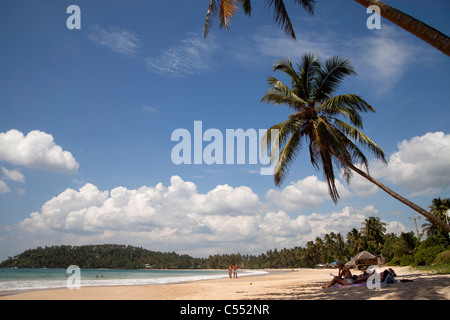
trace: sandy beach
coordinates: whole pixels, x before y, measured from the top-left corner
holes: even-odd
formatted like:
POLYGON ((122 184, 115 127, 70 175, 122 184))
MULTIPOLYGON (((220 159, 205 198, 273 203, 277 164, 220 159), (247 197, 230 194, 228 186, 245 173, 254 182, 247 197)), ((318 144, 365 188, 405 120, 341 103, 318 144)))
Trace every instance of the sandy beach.
POLYGON ((413 280, 387 285, 381 285, 381 289, 371 290, 365 286, 345 287, 326 289, 320 287, 331 280, 330 272, 337 271, 329 269, 305 269, 287 270, 283 272, 271 273, 267 275, 242 277, 238 279, 218 279, 166 285, 108 287, 85 287, 78 290, 61 289, 51 290, 33 291, 10 295, 1 296, 0 300, 333 300, 337 299, 354 300, 450 300, 450 275, 435 275, 417 271, 408 267, 394 268, 398 276, 396 280, 413 280))

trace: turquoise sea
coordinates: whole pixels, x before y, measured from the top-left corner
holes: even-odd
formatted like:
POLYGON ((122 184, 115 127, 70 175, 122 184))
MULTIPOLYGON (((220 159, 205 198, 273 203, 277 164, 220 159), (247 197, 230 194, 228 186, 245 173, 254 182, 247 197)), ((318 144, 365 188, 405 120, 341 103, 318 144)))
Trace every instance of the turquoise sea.
MULTIPOLYGON (((100 269, 80 269, 81 281, 81 287, 98 286, 115 286, 138 285, 158 285, 212 279, 225 278, 229 277, 227 271, 195 270, 122 270, 100 269)), ((46 289, 63 288, 67 287, 67 278, 72 273, 66 273, 67 269, 24 269, 6 268, 0 270, 0 294, 7 294, 12 291, 22 291, 46 289)), ((264 274, 268 272, 257 270, 239 271, 238 276, 259 275, 264 274)))

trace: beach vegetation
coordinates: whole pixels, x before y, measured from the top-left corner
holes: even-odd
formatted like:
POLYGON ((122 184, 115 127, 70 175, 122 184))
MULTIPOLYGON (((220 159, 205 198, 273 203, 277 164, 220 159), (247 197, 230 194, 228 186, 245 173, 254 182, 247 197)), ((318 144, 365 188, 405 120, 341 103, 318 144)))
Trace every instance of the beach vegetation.
POLYGON ((363 223, 363 227, 361 230, 367 243, 366 247, 367 247, 368 251, 374 252, 375 251, 379 251, 382 247, 384 243, 384 234, 386 230, 386 223, 382 222, 379 217, 370 217, 365 219, 363 223))
MULTIPOLYGON (((439 220, 448 222, 450 219, 449 215, 450 209, 450 198, 443 198, 443 199, 439 197, 432 200, 432 204, 429 206, 430 212, 432 215, 436 216, 439 220)), ((449 232, 443 228, 439 225, 434 223, 431 220, 427 219, 427 223, 422 224, 422 229, 424 234, 429 237, 431 236, 440 235, 444 237, 448 240, 450 240, 449 236, 449 232)))
POLYGON ((448 249, 449 241, 443 236, 439 235, 437 236, 432 236, 428 238, 420 244, 415 255, 415 265, 428 265, 432 264, 440 253, 445 251, 448 249))
POLYGON ((449 250, 442 252, 439 254, 437 256, 434 262, 434 263, 439 264, 449 264, 450 266, 450 250, 449 250))
POLYGON ((424 266, 418 266, 416 267, 417 269, 437 274, 450 274, 450 249, 439 254, 438 254, 432 264, 424 266))

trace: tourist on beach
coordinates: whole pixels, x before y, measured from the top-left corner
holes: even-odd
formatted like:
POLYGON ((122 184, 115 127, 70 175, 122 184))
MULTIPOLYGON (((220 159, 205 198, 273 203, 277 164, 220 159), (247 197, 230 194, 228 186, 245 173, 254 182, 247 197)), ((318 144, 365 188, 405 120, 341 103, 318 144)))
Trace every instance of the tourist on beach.
POLYGON ((339 269, 339 271, 338 276, 335 276, 330 282, 327 286, 323 286, 323 288, 329 288, 336 284, 336 283, 341 285, 343 286, 350 285, 354 284, 354 281, 352 275, 350 271, 344 264, 342 261, 336 261, 336 265, 339 269))
POLYGON ((229 278, 232 279, 232 272, 233 268, 232 265, 229 265, 228 270, 229 278))
MULTIPOLYGON (((379 281, 386 284, 391 283, 395 283, 396 281, 394 278, 397 276, 393 269, 389 268, 380 273, 379 272, 380 276, 379 281)), ((374 271, 370 274, 365 271, 361 275, 357 276, 353 276, 354 284, 358 284, 366 282, 369 278, 373 276, 375 272, 378 272, 376 270, 372 270, 374 271)))
POLYGON ((232 267, 233 271, 233 278, 236 279, 238 278, 237 273, 237 269, 238 269, 236 264, 233 264, 233 269, 232 267))
POLYGON ((363 271, 361 275, 355 276, 355 275, 352 277, 354 281, 353 283, 356 284, 360 284, 366 282, 372 276, 375 271, 374 271, 371 273, 370 274, 365 271, 363 271))
POLYGON ((394 283, 397 281, 394 279, 397 275, 396 274, 392 268, 388 268, 382 273, 381 273, 380 277, 381 282, 384 282, 385 284, 394 283))

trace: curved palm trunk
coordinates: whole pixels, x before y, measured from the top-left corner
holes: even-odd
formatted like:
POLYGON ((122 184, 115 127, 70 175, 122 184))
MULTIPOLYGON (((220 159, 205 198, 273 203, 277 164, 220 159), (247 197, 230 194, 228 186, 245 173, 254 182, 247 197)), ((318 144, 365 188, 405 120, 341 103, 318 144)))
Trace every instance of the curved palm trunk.
POLYGON ((331 153, 348 167, 357 173, 376 185, 384 191, 396 199, 408 206, 428 219, 448 232, 450 232, 450 225, 445 223, 429 212, 400 195, 389 188, 363 171, 359 169, 352 164, 347 161, 334 152, 331 153))
POLYGON ((437 30, 399 10, 396 9, 378 0, 353 0, 366 7, 373 5, 379 6, 381 16, 423 40, 447 55, 450 56, 450 38, 437 30))

